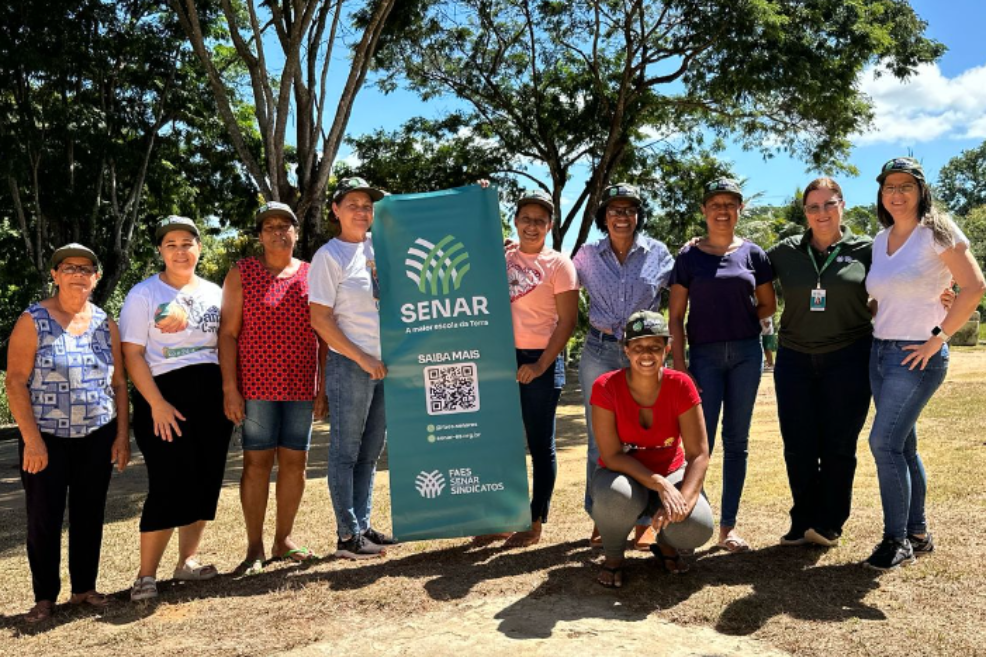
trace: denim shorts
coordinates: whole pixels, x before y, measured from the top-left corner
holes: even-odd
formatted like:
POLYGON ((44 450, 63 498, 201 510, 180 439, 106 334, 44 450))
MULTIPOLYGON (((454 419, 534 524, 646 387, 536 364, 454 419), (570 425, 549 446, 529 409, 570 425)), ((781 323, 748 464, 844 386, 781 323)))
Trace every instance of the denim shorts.
POLYGON ((298 451, 308 451, 310 447, 313 416, 313 401, 281 401, 245 400, 245 415, 242 426, 242 448, 249 451, 258 450, 269 450, 281 447, 298 451))

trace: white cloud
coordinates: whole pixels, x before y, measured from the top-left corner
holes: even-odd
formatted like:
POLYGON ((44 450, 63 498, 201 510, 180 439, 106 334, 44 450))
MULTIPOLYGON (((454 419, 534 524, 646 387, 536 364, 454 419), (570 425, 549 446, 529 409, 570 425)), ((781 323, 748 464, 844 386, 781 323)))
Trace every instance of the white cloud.
POLYGON ((874 122, 871 130, 855 137, 854 141, 862 146, 880 143, 911 144, 945 138, 960 139, 986 136, 986 65, 972 68, 952 78, 944 77, 937 64, 921 65, 906 82, 886 73, 876 78, 872 66, 864 71, 859 82, 861 90, 871 98, 874 108, 874 122))

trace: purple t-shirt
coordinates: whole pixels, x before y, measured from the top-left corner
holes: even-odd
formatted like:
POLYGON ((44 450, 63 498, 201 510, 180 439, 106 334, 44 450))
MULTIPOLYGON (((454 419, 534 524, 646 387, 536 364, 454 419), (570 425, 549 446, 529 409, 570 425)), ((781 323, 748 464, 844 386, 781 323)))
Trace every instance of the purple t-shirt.
POLYGON ((747 339, 761 336, 761 328, 756 311, 755 288, 774 279, 772 267, 764 251, 752 242, 745 240, 736 251, 723 256, 710 255, 695 247, 688 247, 678 256, 671 277, 671 285, 678 284, 688 289, 690 306, 686 330, 689 344, 693 345, 747 339))

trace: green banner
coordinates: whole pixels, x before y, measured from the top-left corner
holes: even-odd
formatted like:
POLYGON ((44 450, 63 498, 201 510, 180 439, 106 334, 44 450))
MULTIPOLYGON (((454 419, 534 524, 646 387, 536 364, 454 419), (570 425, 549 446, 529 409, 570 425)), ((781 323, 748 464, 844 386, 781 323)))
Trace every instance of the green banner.
POLYGON ((375 205, 373 239, 379 285, 382 355, 389 372, 384 382, 388 436, 388 453, 394 534, 402 540, 457 537, 528 529, 530 522, 527 473, 508 288, 496 189, 472 186, 432 193, 388 196, 375 205))

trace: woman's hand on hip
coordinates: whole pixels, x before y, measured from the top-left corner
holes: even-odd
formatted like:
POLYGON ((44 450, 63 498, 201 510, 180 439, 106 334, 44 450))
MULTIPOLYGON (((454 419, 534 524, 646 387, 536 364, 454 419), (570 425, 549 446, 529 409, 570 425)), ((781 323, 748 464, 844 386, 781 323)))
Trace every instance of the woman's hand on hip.
POLYGON ((154 434, 167 442, 173 442, 173 437, 172 432, 178 436, 182 436, 178 421, 185 421, 186 419, 178 410, 169 403, 163 400, 159 403, 151 407, 154 430, 154 434))
POLYGON ((916 366, 920 365, 920 370, 924 370, 927 364, 933 356, 940 352, 944 343, 939 337, 933 337, 920 345, 906 345, 901 348, 912 353, 907 355, 901 363, 902 366, 909 366, 908 369, 913 370, 916 366))
POLYGON ((37 440, 29 442, 25 442, 22 467, 24 471, 30 474, 36 474, 44 470, 48 464, 48 454, 46 446, 42 438, 37 440))

